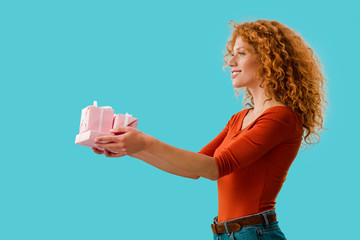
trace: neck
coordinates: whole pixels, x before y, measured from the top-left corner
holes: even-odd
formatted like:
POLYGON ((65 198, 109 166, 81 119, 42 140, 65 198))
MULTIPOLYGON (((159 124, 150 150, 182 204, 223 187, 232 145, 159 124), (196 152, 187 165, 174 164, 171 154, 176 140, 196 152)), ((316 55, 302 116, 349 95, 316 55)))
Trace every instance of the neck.
POLYGON ((267 100, 268 98, 265 94, 265 90, 262 88, 259 87, 255 88, 249 89, 253 97, 254 103, 254 108, 252 112, 254 114, 260 114, 265 110, 270 107, 276 104, 276 103, 275 99, 270 100, 265 102, 266 98, 267 100))

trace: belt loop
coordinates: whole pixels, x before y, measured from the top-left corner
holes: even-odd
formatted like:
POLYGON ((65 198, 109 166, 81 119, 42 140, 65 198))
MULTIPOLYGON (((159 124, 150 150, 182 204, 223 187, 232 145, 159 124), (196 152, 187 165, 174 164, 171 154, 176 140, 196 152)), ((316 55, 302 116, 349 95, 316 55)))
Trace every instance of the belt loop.
POLYGON ((213 224, 218 224, 217 220, 217 216, 216 216, 213 221, 213 224))
POLYGON ((236 240, 234 236, 234 232, 231 232, 230 237, 232 240, 236 240))
POLYGON ((265 221, 265 227, 267 228, 269 226, 269 222, 267 216, 267 214, 265 213, 261 213, 265 221))
POLYGON ((228 231, 227 222, 226 220, 224 223, 227 234, 230 235, 230 232, 228 231))

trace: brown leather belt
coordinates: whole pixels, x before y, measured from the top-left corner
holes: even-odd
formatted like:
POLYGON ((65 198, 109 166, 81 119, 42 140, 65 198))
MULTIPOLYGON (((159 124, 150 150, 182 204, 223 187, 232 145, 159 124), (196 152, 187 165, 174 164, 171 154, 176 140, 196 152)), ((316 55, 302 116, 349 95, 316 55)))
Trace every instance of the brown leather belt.
MULTIPOLYGON (((238 231, 243 227, 253 225, 261 224, 265 224, 265 220, 263 216, 264 215, 256 215, 254 216, 246 217, 238 219, 231 220, 227 222, 227 227, 229 232, 234 232, 238 231)), ((212 224, 211 226, 213 233, 217 234, 222 233, 227 233, 226 228, 224 223, 219 223, 217 224, 212 224)), ((277 221, 276 216, 276 214, 267 214, 266 216, 267 218, 269 223, 275 222, 277 221)))

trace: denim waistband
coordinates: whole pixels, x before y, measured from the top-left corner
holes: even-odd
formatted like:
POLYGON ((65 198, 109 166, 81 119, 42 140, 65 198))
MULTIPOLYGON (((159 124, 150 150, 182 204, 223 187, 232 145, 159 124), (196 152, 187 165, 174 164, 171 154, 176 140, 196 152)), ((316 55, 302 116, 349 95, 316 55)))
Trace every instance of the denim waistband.
MULTIPOLYGON (((249 215, 242 217, 234 219, 231 219, 220 223, 227 223, 227 222, 240 219, 250 217, 252 216, 263 215, 266 220, 268 219, 265 216, 269 214, 274 214, 275 212, 275 210, 273 209, 271 210, 269 210, 255 214, 249 215)), ((217 219, 218 221, 217 217, 219 216, 216 216, 213 221, 213 224, 218 224, 217 219)))

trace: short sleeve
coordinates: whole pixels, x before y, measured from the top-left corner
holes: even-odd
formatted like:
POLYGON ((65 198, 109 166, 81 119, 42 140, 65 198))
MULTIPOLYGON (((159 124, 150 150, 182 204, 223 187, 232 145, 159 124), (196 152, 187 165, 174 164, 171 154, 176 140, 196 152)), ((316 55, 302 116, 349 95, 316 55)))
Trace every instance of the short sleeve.
POLYGON ((209 143, 198 152, 199 153, 212 157, 213 157, 214 153, 216 150, 218 148, 225 138, 232 123, 233 119, 235 115, 233 115, 228 122, 222 131, 209 143))
POLYGON ((242 168, 252 163, 260 158, 274 147, 287 139, 293 138, 298 135, 296 130, 296 117, 289 111, 283 111, 279 112, 269 112, 264 114, 258 118, 252 128, 239 135, 225 148, 215 157, 219 170, 219 177, 225 176, 237 169, 242 168))

